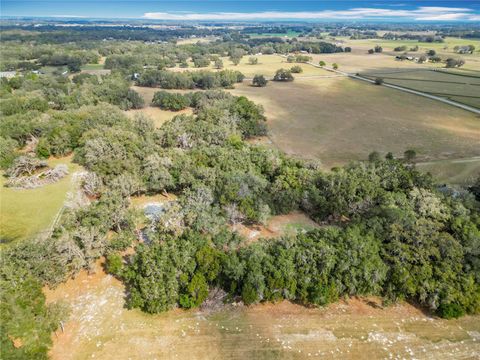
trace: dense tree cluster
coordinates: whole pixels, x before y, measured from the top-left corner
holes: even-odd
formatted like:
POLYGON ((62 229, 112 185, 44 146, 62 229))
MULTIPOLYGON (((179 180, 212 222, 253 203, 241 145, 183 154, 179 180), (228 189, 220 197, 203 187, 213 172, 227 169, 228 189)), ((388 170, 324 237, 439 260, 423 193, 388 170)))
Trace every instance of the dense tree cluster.
MULTIPOLYGON (((389 301, 408 299, 419 303, 445 317, 478 312, 480 304, 479 300, 478 223, 478 208, 468 208, 471 198, 466 204, 437 193, 430 179, 396 160, 379 160, 366 164, 356 164, 329 174, 306 169, 304 181, 285 195, 277 190, 274 194, 282 194, 275 201, 279 210, 284 211, 301 207, 318 221, 332 224, 328 227, 291 237, 239 247, 234 239, 225 239, 225 234, 210 232, 209 237, 185 229, 173 242, 171 229, 163 227, 155 235, 154 246, 141 247, 125 270, 125 278, 132 292, 129 304, 149 312, 163 311, 178 305, 185 307, 196 306, 206 298, 210 287, 221 287, 232 295, 240 297, 246 304, 284 299, 296 300, 306 304, 326 304, 344 295, 380 295, 389 301), (208 266, 216 270, 207 275, 200 252, 209 254, 208 266), (158 272, 151 274, 152 267, 158 272)), ((191 223, 186 229, 195 229, 191 223)))
POLYGON ((282 69, 277 70, 273 78, 274 81, 289 82, 294 80, 294 78, 291 70, 289 70, 281 68, 282 69))
POLYGON ((156 87, 167 89, 192 89, 196 88, 205 89, 210 89, 222 87, 225 88, 232 88, 235 83, 243 82, 244 75, 238 71, 226 70, 222 70, 217 72, 207 71, 183 72, 172 72, 164 70, 148 70, 141 74, 136 83, 141 86, 156 87))

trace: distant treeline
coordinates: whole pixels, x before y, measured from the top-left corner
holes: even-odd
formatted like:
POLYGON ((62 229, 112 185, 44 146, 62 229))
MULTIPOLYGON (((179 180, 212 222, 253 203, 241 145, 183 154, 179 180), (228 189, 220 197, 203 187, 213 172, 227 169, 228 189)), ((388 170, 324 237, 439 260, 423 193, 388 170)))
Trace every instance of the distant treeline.
POLYGON ((2 41, 13 41, 11 40, 26 42, 35 41, 39 43, 65 43, 75 41, 91 41, 107 39, 123 40, 154 41, 167 41, 181 37, 221 35, 227 31, 220 29, 200 29, 189 27, 174 29, 156 29, 144 27, 120 26, 75 26, 67 27, 51 25, 38 26, 28 25, 20 28, 15 26, 4 26, 0 27, 2 34, 2 41), (20 30, 27 31, 32 31, 32 34, 5 33, 6 30, 20 30))

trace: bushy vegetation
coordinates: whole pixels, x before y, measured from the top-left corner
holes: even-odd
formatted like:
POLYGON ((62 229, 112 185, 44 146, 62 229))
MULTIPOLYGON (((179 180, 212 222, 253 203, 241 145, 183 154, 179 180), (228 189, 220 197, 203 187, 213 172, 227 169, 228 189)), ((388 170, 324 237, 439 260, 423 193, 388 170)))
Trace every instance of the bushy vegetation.
POLYGON ((264 87, 267 85, 268 81, 263 75, 255 75, 252 81, 252 85, 258 87, 264 87))
POLYGON ((282 68, 282 69, 277 70, 273 78, 274 81, 289 82, 294 80, 294 78, 291 70, 287 70, 282 68))
POLYGON ((152 102, 152 105, 160 107, 161 109, 175 111, 179 111, 186 108, 186 107, 190 106, 190 102, 187 97, 177 93, 170 93, 165 91, 155 92, 152 102))
POLYGON ((192 89, 196 88, 205 89, 210 89, 222 87, 225 88, 232 88, 235 83, 243 82, 244 75, 237 71, 228 70, 224 70, 217 72, 205 71, 201 71, 177 73, 164 70, 146 70, 137 81, 137 84, 141 86, 156 87, 167 89, 192 89))

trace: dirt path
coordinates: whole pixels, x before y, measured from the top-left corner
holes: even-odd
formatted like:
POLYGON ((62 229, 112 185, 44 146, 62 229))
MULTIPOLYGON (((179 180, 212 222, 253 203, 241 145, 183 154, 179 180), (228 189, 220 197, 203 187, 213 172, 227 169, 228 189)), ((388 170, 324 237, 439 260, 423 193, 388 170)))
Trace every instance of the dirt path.
POLYGON ((414 164, 419 165, 432 165, 444 162, 448 162, 456 164, 467 163, 475 162, 480 161, 480 156, 475 156, 469 158, 451 159, 439 160, 424 162, 419 162, 414 164))
POLYGON ((480 317, 466 317, 456 320, 443 320, 429 317, 413 306, 404 303, 382 309, 377 298, 343 300, 324 308, 308 308, 285 301, 276 304, 268 303, 248 307, 240 306, 229 306, 222 310, 212 313, 176 310, 156 315, 149 315, 136 310, 127 310, 124 306, 125 289, 119 281, 103 272, 101 265, 97 262, 96 273, 91 275, 83 271, 76 279, 70 280, 53 290, 45 290, 48 302, 62 300, 70 304, 72 312, 63 332, 59 330, 53 337, 54 344, 50 354, 52 360, 87 359, 117 360, 138 359, 327 359, 475 359, 480 353, 480 317))

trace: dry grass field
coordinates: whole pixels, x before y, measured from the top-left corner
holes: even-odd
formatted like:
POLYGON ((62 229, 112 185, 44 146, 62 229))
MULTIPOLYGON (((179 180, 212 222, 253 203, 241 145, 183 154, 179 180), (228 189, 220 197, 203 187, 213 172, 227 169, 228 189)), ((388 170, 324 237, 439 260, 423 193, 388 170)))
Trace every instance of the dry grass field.
POLYGON ((45 289, 48 301, 63 300, 71 306, 72 311, 63 331, 59 330, 52 336, 54 345, 50 353, 52 360, 82 360, 95 358, 104 360, 151 359, 331 359, 427 358, 432 359, 474 359, 480 351, 480 317, 467 316, 457 320, 443 320, 430 317, 414 307, 404 303, 381 309, 378 305, 378 299, 353 299, 336 303, 324 308, 307 308, 284 301, 277 304, 264 304, 247 307, 241 306, 229 306, 217 312, 175 310, 157 315, 149 315, 136 310, 127 310, 124 306, 125 289, 119 281, 105 274, 98 262, 96 272, 90 275, 83 271, 75 280, 70 280, 53 290, 45 289))
POLYGON ((397 85, 439 96, 459 102, 474 107, 480 108, 480 72, 475 74, 467 71, 442 71, 416 70, 392 70, 376 71, 361 73, 361 75, 372 79, 379 77, 383 78, 385 83, 397 85))
POLYGON ((270 82, 266 88, 255 88, 244 84, 231 91, 234 95, 243 95, 264 106, 268 122, 271 140, 278 147, 287 153, 297 156, 309 158, 317 157, 328 167, 346 163, 351 160, 365 159, 372 150, 384 153, 391 151, 397 156, 401 156, 405 150, 412 148, 416 150, 420 158, 426 160, 468 157, 480 155, 480 119, 475 115, 429 99, 345 78, 296 80, 292 83, 278 83, 270 82))
POLYGON ((465 186, 471 185, 480 175, 480 157, 472 157, 474 158, 451 160, 443 160, 416 164, 419 170, 431 173, 439 183, 448 183, 456 185, 465 186))
MULTIPOLYGON (((304 71, 300 74, 293 74, 297 77, 310 76, 321 76, 325 75, 328 76, 332 74, 320 68, 316 68, 306 64, 288 63, 285 58, 283 58, 277 55, 245 55, 241 60, 241 61, 238 65, 234 65, 227 57, 222 58, 224 69, 237 70, 243 73, 247 78, 251 78, 256 74, 260 74, 269 77, 273 77, 275 71, 281 68, 285 68, 288 69, 295 65, 299 65, 304 71), (258 59, 258 64, 254 65, 250 65, 248 62, 250 57, 254 57, 258 59)), ((193 63, 189 63, 190 68, 182 68, 178 67, 171 70, 182 71, 203 70, 207 69, 212 70, 216 70, 213 65, 213 63, 207 68, 194 68, 193 63)))

